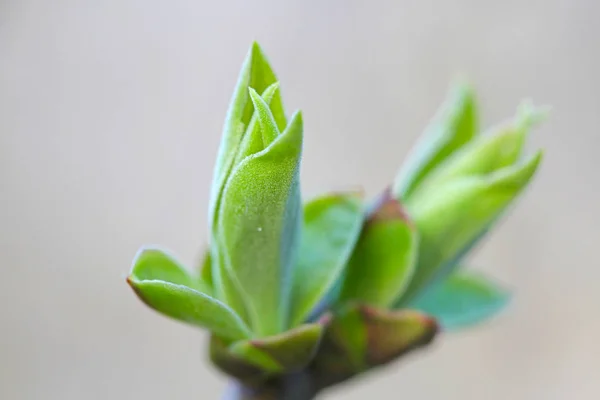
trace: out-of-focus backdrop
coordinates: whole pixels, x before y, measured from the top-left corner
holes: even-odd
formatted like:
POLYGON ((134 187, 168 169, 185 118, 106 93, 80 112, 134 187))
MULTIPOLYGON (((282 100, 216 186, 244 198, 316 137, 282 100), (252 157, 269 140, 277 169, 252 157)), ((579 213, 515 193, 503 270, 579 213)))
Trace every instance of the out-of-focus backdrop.
POLYGON ((363 185, 371 196, 390 182, 403 159, 443 99, 451 79, 464 75, 477 87, 485 126, 507 119, 525 96, 554 108, 550 119, 532 135, 530 148, 545 147, 546 158, 540 175, 505 221, 470 261, 514 290, 512 308, 482 328, 442 337, 433 347, 365 379, 330 392, 328 399, 600 399, 600 270, 598 262, 600 108, 600 3, 592 0, 477 1, 316 1, 66 1, 3 0, 0 4, 0 398, 5 400, 218 399, 226 380, 207 364, 204 333, 157 315, 142 305, 124 282, 131 260, 140 244, 158 243, 171 249, 190 265, 196 262, 207 238, 207 198, 224 114, 243 58, 252 40, 260 41, 278 72, 288 110, 303 108, 306 124, 303 190, 307 197, 327 190, 363 185))

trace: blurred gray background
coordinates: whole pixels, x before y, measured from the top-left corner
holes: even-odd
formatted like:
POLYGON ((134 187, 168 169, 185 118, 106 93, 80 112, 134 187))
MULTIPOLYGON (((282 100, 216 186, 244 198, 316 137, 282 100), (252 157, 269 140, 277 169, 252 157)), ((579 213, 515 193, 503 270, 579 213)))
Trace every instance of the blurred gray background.
POLYGON ((374 375, 323 396, 329 399, 600 399, 599 351, 600 270, 597 259, 600 186, 596 173, 600 140, 600 3, 594 0, 482 1, 313 1, 65 1, 1 0, 0 5, 0 269, 0 398, 5 400, 218 399, 226 380, 205 362, 204 333, 162 317, 142 306, 123 280, 138 246, 154 242, 170 248, 190 265, 196 262, 207 238, 206 219, 209 185, 225 112, 243 57, 254 38, 263 45, 280 77, 288 111, 302 107, 306 120, 303 189, 307 197, 323 191, 363 185, 371 196, 387 184, 444 97, 451 79, 464 75, 477 87, 485 126, 507 119, 525 96, 554 108, 551 117, 532 137, 530 147, 547 149, 542 172, 511 214, 477 252, 470 262, 515 290, 512 308, 489 324, 467 332, 443 336, 433 347, 374 375))

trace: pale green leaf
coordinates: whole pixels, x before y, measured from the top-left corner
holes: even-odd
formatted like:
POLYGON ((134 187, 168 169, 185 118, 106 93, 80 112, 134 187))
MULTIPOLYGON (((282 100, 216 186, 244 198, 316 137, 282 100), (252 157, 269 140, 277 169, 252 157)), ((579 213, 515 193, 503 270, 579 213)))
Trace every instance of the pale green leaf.
POLYGON ((252 87, 249 90, 256 112, 261 130, 263 143, 265 147, 271 144, 279 134, 280 132, 277 126, 274 116, 269 108, 269 104, 262 98, 259 95, 252 87))
POLYGON ((478 137, 465 145, 442 163, 427 177, 411 196, 409 204, 418 203, 446 182, 459 178, 474 175, 485 175, 513 164, 521 158, 527 137, 532 127, 540 121, 541 111, 529 107, 525 109, 521 105, 519 114, 511 121, 491 129, 489 133, 478 137))
POLYGON ((430 288, 412 303, 412 307, 422 311, 436 318, 443 328, 447 330, 452 330, 471 326, 485 321, 496 315, 508 304, 509 292, 478 274, 461 271, 451 275, 445 280, 430 288))
POLYGON ((303 214, 304 220, 298 255, 298 259, 294 272, 291 307, 291 326, 297 325, 304 321, 309 314, 333 286, 341 275, 359 236, 364 216, 361 197, 353 193, 327 195, 314 199, 305 205, 303 214))
MULTIPOLYGON (((218 216, 218 203, 225 183, 234 165, 234 161, 239 151, 240 145, 250 123, 254 110, 248 91, 250 87, 261 93, 278 80, 267 58, 258 44, 254 42, 241 68, 225 120, 223 132, 215 166, 209 209, 209 222, 212 226, 218 216)), ((279 90, 274 95, 270 106, 280 131, 286 127, 286 119, 282 100, 279 90)))
MULTIPOLYGON (((231 271, 224 270, 224 256, 218 253, 223 250, 219 248, 219 238, 217 232, 218 227, 213 226, 213 239, 211 248, 212 258, 212 276, 214 276, 213 289, 216 296, 230 306, 241 316, 246 320, 248 319, 245 302, 240 293, 242 283, 237 281, 236 277, 232 275, 231 271)), ((242 160, 265 149, 265 146, 262 135, 262 130, 258 112, 255 112, 252 116, 235 159, 234 165, 238 165, 242 160)), ((272 83, 263 93, 264 103, 271 104, 276 97, 279 87, 279 83, 272 83)), ((263 114, 268 111, 262 110, 263 114)))
POLYGON ((238 340, 252 337, 249 329, 237 314, 226 305, 206 294, 199 291, 198 280, 191 277, 179 263, 170 255, 158 249, 152 248, 140 250, 134 261, 131 273, 127 280, 140 299, 153 309, 169 317, 191 324, 205 328, 222 337, 234 340, 238 340))
POLYGON ((232 173, 224 190, 218 221, 218 243, 222 250, 225 267, 235 281, 243 284, 242 294, 253 330, 262 336, 272 335, 282 331, 288 316, 292 269, 295 259, 301 224, 301 209, 299 176, 303 127, 301 114, 296 112, 288 126, 266 149, 243 160, 232 173))
POLYGON ((525 162, 500 169, 486 176, 470 176, 448 182, 417 202, 408 204, 409 210, 417 226, 420 236, 418 265, 414 276, 402 300, 405 302, 412 298, 429 283, 450 273, 452 268, 464 254, 491 224, 496 221, 526 187, 535 173, 542 158, 541 151, 525 162))
MULTIPOLYGON (((272 140, 267 143, 263 140, 263 132, 259 118, 260 115, 257 109, 251 119, 235 159, 234 165, 238 165, 242 160, 251 155, 262 151, 272 140)), ((262 94, 262 100, 261 105, 265 104, 270 106, 277 97, 276 96, 279 91, 279 83, 276 82, 268 87, 262 94)), ((261 112, 262 114, 269 113, 270 109, 267 106, 265 111, 264 107, 261 112)), ((251 87, 249 90, 256 92, 251 87)), ((272 110, 270 115, 272 119, 272 110)))
POLYGON ((475 97, 472 88, 461 82, 455 84, 443 105, 410 154, 397 175, 393 191, 396 197, 404 200, 410 198, 411 194, 427 176, 434 169, 453 153, 471 140, 477 134, 477 110, 475 97))

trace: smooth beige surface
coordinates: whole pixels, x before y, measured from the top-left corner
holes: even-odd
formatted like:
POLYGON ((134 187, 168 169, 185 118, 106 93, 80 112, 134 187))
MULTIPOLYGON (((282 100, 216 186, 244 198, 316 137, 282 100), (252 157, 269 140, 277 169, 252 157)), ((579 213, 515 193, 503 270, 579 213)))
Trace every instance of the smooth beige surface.
POLYGON ((493 323, 467 333, 443 337, 434 347, 363 381, 328 394, 325 399, 600 399, 600 266, 598 261, 600 186, 596 173, 600 163, 600 3, 594 0, 484 1, 132 1, 45 1, 3 0, 0 4, 0 326, 0 400, 217 399, 226 381, 205 363, 204 334, 161 317, 145 308, 128 289, 124 279, 138 246, 154 242, 171 248, 188 264, 196 261, 206 238, 206 210, 212 170, 225 110, 242 60, 252 39, 260 40, 277 69, 289 110, 303 107, 307 130, 302 184, 306 195, 363 184, 371 195, 385 186, 444 96, 451 78, 462 74, 472 80, 479 91, 484 122, 490 124, 510 117, 524 96, 553 107, 552 118, 533 136, 531 146, 548 150, 541 174, 510 216, 471 260, 516 291, 512 308, 493 323))

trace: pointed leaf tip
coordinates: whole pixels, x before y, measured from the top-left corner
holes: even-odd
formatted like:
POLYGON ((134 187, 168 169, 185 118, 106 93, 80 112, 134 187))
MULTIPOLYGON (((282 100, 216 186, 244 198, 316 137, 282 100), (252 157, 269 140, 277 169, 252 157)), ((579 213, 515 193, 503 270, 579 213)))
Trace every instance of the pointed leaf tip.
MULTIPOLYGON (((257 112, 259 124, 261 129, 263 142, 265 147, 269 146, 277 137, 280 133, 273 115, 268 105, 265 101, 253 88, 249 88, 250 96, 254 105, 256 114, 257 112)), ((274 84, 269 87, 272 87, 275 92, 278 87, 274 84)))
POLYGON ((442 163, 476 136, 478 128, 478 113, 475 95, 470 85, 458 81, 453 84, 449 91, 444 102, 416 144, 398 173, 393 188, 394 195, 400 199, 407 200, 411 198, 412 194, 420 185, 423 180, 442 163))
POLYGON ((417 268, 408 288, 398 305, 404 305, 413 299, 430 284, 449 275, 463 258, 482 238, 492 225, 502 217, 507 209, 527 187, 542 161, 543 152, 540 150, 524 162, 505 167, 483 176, 469 176, 448 182, 413 204, 410 210, 415 220, 421 238, 417 268))

